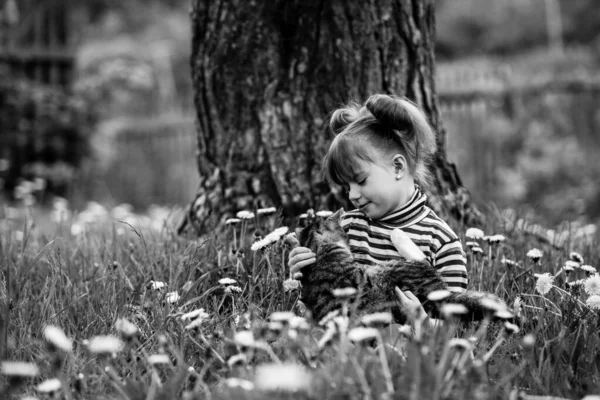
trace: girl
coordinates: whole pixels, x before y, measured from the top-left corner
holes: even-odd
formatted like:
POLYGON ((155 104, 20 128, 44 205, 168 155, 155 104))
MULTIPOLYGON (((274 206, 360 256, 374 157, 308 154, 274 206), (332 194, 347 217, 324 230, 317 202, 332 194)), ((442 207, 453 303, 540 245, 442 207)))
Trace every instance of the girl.
MULTIPOLYGON (((439 218, 427 204, 426 192, 431 186, 433 178, 428 166, 437 149, 434 132, 428 123, 424 114, 418 107, 407 99, 378 94, 370 97, 363 106, 351 104, 333 112, 329 126, 336 135, 323 161, 323 174, 330 185, 343 187, 356 209, 345 213, 342 218, 342 226, 348 235, 351 250, 358 262, 369 265, 401 256, 409 258, 426 258, 440 273, 450 290, 465 291, 467 286, 466 258, 458 237, 444 221, 439 218)), ((291 251, 288 262, 292 274, 315 262, 315 254, 305 247, 298 247, 291 251)))

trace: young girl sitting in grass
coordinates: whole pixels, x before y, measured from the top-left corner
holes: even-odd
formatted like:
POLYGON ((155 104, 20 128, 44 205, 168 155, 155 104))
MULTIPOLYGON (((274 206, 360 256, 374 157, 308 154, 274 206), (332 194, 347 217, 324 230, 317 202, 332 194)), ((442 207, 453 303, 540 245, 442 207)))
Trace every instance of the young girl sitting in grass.
MULTIPOLYGON (((407 99, 378 94, 370 97, 363 106, 352 104, 334 111, 329 126, 336 135, 323 161, 323 172, 329 184, 343 187, 356 209, 345 213, 342 218, 342 226, 348 235, 351 250, 356 260, 365 265, 369 265, 394 258, 426 259, 437 269, 450 290, 464 291, 467 286, 466 258, 458 237, 452 230, 427 204, 426 192, 431 186, 433 178, 428 166, 437 149, 435 135, 424 114, 418 107, 407 99)), ((292 273, 299 272, 303 268, 315 262, 317 256, 306 247, 297 247, 291 251, 288 263, 292 273)), ((403 293, 411 301, 418 300, 409 293, 403 293)))

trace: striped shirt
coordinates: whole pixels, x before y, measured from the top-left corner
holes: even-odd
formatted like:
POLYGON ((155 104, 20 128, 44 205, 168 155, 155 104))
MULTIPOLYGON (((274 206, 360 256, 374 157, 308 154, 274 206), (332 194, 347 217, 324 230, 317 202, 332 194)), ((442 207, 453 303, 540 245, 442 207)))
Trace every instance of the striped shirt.
POLYGON ((458 237, 446 223, 436 215, 434 211, 427 206, 427 197, 417 186, 415 192, 406 205, 399 210, 379 220, 372 220, 359 210, 350 211, 343 214, 341 225, 348 235, 351 250, 357 261, 364 265, 369 265, 383 261, 400 258, 400 254, 392 243, 390 237, 392 230, 396 228, 402 229, 424 254, 429 262, 439 271, 443 280, 447 283, 450 290, 457 291, 463 291, 467 289, 468 278, 466 266, 466 257, 458 237))

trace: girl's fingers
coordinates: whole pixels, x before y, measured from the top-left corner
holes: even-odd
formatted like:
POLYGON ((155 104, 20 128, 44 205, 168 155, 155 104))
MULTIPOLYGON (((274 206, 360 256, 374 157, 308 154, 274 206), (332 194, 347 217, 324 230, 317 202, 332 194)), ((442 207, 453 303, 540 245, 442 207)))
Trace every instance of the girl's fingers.
POLYGON ((316 262, 316 258, 312 257, 304 261, 299 262, 295 264, 290 267, 290 272, 293 274, 299 271, 303 268, 316 262))

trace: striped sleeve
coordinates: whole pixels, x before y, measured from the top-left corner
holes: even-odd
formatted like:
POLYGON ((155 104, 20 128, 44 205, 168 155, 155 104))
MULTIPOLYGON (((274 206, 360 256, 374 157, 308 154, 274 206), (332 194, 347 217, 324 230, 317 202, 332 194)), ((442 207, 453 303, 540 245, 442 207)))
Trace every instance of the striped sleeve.
POLYGON ((443 280, 448 284, 448 289, 454 291, 464 291, 467 289, 468 277, 466 266, 466 257, 459 240, 455 239, 442 245, 434 255, 433 264, 439 271, 443 280))

